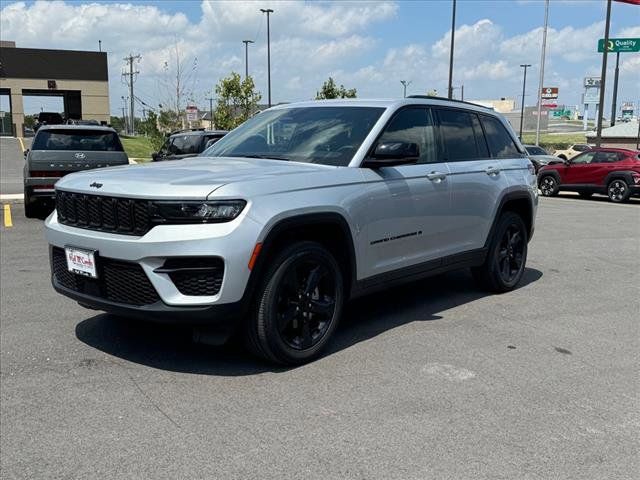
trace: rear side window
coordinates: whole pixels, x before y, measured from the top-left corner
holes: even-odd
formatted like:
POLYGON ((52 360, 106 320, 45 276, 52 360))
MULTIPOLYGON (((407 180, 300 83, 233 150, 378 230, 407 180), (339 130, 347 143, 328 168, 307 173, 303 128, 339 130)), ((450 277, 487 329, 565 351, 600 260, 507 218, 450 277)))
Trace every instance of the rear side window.
POLYGON ((497 158, 509 158, 520 157, 521 155, 515 143, 502 123, 496 118, 482 115, 482 121, 492 157, 497 158))
POLYGON ((573 146, 573 150, 580 152, 582 152, 586 151, 590 149, 591 148, 587 145, 586 145, 577 144, 573 146))
POLYGON ((195 154, 200 153, 202 142, 202 136, 196 135, 176 135, 172 137, 169 147, 169 152, 174 155, 195 154))
POLYGON ((474 160, 488 157, 488 153, 487 148, 477 116, 474 113, 457 110, 444 110, 438 110, 439 128, 442 142, 446 150, 448 161, 455 161, 474 160))
POLYGON ((620 161, 623 157, 621 153, 615 152, 597 152, 594 162, 599 163, 612 163, 620 161))
POLYGON ((414 143, 418 145, 420 157, 418 163, 433 163, 438 161, 437 150, 436 146, 434 124, 429 110, 425 108, 405 108, 396 114, 384 131, 378 142, 378 143, 393 142, 401 142, 414 143))
POLYGON ((70 130, 57 129, 53 130, 40 130, 36 135, 32 147, 33 150, 94 151, 124 151, 117 134, 114 132, 95 130, 84 130, 76 129, 70 130))

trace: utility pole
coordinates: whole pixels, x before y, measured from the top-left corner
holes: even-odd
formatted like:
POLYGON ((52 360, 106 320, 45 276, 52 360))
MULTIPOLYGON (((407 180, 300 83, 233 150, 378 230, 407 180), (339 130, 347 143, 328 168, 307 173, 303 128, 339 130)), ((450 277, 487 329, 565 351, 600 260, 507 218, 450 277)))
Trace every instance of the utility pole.
POLYGON ((99 52, 102 52, 101 47, 101 40, 98 40, 99 46, 99 52))
POLYGON ((616 64, 614 78, 614 83, 612 104, 611 123, 610 121, 611 126, 614 126, 616 121, 617 99, 618 82, 619 72, 619 62, 620 52, 616 52, 616 64))
POLYGON ((129 64, 129 70, 128 74, 129 78, 128 83, 130 91, 130 109, 129 113, 130 117, 130 135, 135 135, 135 128, 134 105, 134 101, 135 101, 133 85, 134 85, 134 74, 138 74, 140 71, 134 71, 133 66, 134 61, 139 61, 142 57, 139 55, 133 56, 131 53, 129 56, 123 59, 129 64))
POLYGON ((260 9, 261 13, 266 13, 267 17, 267 59, 268 91, 268 107, 270 108, 272 105, 271 89, 270 62, 270 14, 275 11, 271 9, 260 9))
POLYGON ((450 52, 449 67, 448 90, 448 98, 452 100, 453 94, 453 83, 452 85, 453 77, 453 66, 454 50, 455 28, 456 4, 456 0, 453 0, 452 11, 452 18, 451 37, 450 52))
POLYGON ((126 98, 125 96, 121 96, 122 101, 123 101, 122 113, 122 117, 123 127, 126 134, 128 131, 127 124, 126 105, 126 98))
POLYGON ((597 124, 596 137, 596 147, 601 147, 602 120, 604 110, 605 90, 605 86, 607 63, 607 59, 609 36, 611 9, 612 0, 607 0, 607 8, 605 28, 604 46, 602 60, 600 94, 597 117, 596 120, 597 124))
POLYGON ((539 147, 541 112, 542 94, 544 78, 544 73, 546 50, 546 43, 548 24, 548 20, 549 0, 545 0, 545 16, 543 32, 543 36, 541 56, 539 84, 537 95, 537 114, 536 137, 535 145, 539 147))
POLYGON ((464 101, 464 84, 462 84, 461 87, 461 101, 464 101))
POLYGON ((210 104, 210 129, 213 130, 213 98, 211 97, 209 97, 205 99, 208 100, 210 104))
POLYGON ((247 79, 249 75, 248 58, 248 47, 250 43, 255 43, 254 41, 250 40, 243 40, 242 42, 244 43, 245 47, 245 80, 247 79))
POLYGON ((407 88, 412 82, 413 81, 401 80, 400 82, 403 86, 403 97, 406 98, 407 88))
POLYGON ((520 65, 524 70, 523 83, 522 94, 521 107, 520 122, 519 137, 522 142, 523 128, 525 100, 526 77, 527 73, 527 68, 531 67, 531 64, 522 64, 520 65))

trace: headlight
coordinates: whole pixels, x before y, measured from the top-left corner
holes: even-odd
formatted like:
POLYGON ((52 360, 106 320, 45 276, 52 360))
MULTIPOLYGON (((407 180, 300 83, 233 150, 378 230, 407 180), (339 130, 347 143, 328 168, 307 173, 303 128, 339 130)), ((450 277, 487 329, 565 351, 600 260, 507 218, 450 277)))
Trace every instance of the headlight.
POLYGON ((154 218, 156 223, 163 224, 190 223, 218 223, 231 221, 239 215, 246 205, 246 201, 242 200, 224 200, 219 201, 184 201, 180 202, 168 201, 162 201, 154 202, 154 218))

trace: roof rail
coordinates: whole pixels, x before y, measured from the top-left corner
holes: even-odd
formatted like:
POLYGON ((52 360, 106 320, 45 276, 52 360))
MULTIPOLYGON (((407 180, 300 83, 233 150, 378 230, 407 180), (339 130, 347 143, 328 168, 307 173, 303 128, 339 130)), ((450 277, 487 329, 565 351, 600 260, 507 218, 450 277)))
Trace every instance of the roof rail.
POLYGON ((422 95, 410 95, 405 98, 427 99, 436 100, 440 100, 452 102, 461 103, 483 108, 493 111, 493 108, 489 107, 479 104, 456 99, 451 99, 443 97, 436 96, 422 95))

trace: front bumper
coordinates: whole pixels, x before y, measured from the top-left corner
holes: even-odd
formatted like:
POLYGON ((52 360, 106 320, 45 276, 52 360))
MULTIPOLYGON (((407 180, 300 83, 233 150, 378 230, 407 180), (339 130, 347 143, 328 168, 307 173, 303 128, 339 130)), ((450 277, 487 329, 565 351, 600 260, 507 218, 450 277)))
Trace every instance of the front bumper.
MULTIPOLYGON (((112 301, 99 295, 93 295, 67 288, 52 275, 52 282, 56 291, 77 301, 87 307, 126 316, 180 323, 215 323, 231 316, 235 317, 242 312, 246 288, 250 274, 248 264, 261 228, 253 219, 242 214, 232 222, 216 224, 176 225, 156 226, 143 236, 135 236, 107 233, 67 226, 58 223, 55 211, 45 222, 47 240, 51 247, 63 248, 69 246, 95 251, 98 259, 127 262, 140 267, 160 299, 150 304, 138 305, 126 304, 112 301), (214 295, 183 295, 168 274, 155 271, 163 266, 168 259, 174 259, 219 256, 224 262, 224 271, 219 291, 214 295)), ((132 283, 131 288, 135 289, 136 285, 132 283)))

